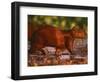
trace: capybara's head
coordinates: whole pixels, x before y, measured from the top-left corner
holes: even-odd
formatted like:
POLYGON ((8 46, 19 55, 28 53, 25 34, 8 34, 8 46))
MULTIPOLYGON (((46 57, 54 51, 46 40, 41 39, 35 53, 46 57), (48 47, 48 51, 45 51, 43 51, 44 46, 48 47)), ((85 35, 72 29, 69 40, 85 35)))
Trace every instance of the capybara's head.
POLYGON ((78 26, 76 26, 72 28, 71 33, 74 38, 85 38, 86 37, 86 33, 84 29, 78 26))

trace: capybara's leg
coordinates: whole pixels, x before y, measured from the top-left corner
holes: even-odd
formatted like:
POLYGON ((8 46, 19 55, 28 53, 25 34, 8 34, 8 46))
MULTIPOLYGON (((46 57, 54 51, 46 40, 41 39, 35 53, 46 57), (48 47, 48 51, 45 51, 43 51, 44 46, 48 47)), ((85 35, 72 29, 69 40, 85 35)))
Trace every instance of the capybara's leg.
POLYGON ((71 54, 72 54, 73 46, 73 44, 74 40, 72 39, 68 39, 70 40, 66 41, 66 47, 71 54))
POLYGON ((73 47, 73 41, 72 39, 69 43, 69 48, 71 53, 72 53, 73 47))

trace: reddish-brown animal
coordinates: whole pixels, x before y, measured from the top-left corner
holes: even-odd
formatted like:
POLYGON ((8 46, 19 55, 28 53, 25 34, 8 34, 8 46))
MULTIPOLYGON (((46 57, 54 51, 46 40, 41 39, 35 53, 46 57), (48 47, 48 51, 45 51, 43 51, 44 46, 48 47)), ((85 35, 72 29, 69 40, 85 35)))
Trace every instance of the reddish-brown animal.
POLYGON ((62 31, 57 28, 56 28, 52 26, 46 26, 48 25, 42 26, 41 27, 34 25, 36 26, 32 26, 31 24, 29 24, 28 35, 28 37, 31 42, 31 50, 30 48, 29 53, 32 53, 37 50, 41 50, 43 47, 50 46, 56 47, 56 54, 60 54, 58 53, 66 47, 69 51, 71 54, 72 52, 74 39, 77 38, 85 38, 86 36, 86 34, 84 30, 82 29, 81 29, 74 27, 70 30, 68 31, 62 31))
POLYGON ((38 29, 38 30, 33 33, 31 42, 31 46, 30 53, 32 53, 37 50, 41 50, 43 48, 47 46, 52 46, 56 48, 56 53, 55 51, 56 55, 59 55, 59 52, 65 48, 65 42, 63 33, 57 28, 50 26, 44 26, 38 29))

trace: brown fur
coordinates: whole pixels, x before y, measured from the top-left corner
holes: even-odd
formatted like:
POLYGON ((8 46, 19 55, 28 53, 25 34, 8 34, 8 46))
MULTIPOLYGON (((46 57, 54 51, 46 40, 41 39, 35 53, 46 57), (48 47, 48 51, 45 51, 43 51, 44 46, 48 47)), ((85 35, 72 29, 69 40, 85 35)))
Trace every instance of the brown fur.
POLYGON ((56 47, 56 51, 57 55, 60 51, 61 49, 62 51, 65 47, 64 37, 62 32, 58 29, 54 27, 49 26, 45 26, 39 29, 35 32, 33 34, 31 42, 31 46, 30 53, 32 53, 36 50, 40 50, 44 47, 47 46, 51 46, 56 47))

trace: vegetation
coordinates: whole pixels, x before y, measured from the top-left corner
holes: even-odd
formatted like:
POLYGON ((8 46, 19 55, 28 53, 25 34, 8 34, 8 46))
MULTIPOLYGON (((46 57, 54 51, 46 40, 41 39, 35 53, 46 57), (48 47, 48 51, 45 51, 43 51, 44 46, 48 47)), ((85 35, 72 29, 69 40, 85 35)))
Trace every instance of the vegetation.
POLYGON ((62 30, 69 30, 73 28, 74 26, 78 25, 81 27, 79 28, 84 28, 86 31, 87 33, 88 22, 87 24, 88 20, 87 17, 71 17, 57 16, 49 16, 35 15, 28 15, 28 22, 29 22, 33 24, 42 25, 46 25, 44 24, 48 25, 55 26, 53 27, 60 28, 62 30))

